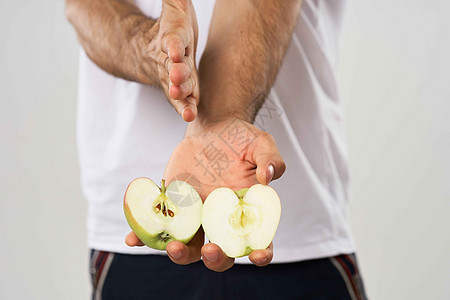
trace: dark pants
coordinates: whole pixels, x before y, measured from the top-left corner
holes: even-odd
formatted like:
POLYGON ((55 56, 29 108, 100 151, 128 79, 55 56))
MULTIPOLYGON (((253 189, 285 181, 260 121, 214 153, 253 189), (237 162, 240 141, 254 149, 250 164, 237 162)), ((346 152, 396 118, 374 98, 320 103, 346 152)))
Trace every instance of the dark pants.
POLYGON ((354 255, 342 255, 334 257, 282 264, 271 264, 265 267, 257 267, 253 265, 242 265, 236 264, 230 269, 222 273, 218 273, 208 270, 201 261, 187 266, 179 266, 170 261, 168 257, 156 255, 129 255, 91 250, 91 275, 93 287, 93 299, 113 300, 146 299, 278 299, 366 299, 363 286, 354 255))

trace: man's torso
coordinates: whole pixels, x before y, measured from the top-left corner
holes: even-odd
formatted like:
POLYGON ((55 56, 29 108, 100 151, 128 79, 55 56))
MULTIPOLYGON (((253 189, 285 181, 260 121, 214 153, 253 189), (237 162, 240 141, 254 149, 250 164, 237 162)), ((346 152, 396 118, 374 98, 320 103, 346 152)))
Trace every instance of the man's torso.
MULTIPOLYGON (((277 191, 282 202, 282 216, 275 240, 274 262, 289 262, 354 252, 354 244, 351 237, 347 207, 348 173, 345 140, 343 134, 342 109, 337 87, 335 71, 338 58, 338 37, 345 1, 303 1, 303 6, 288 49, 276 81, 255 121, 255 125, 273 135, 286 162, 287 170, 283 177, 271 184, 277 191)), ((136 177, 145 176, 157 181, 162 177, 165 166, 174 148, 183 137, 186 125, 166 100, 163 93, 155 88, 113 77, 100 69, 82 52, 80 62, 80 76, 78 110, 78 144, 83 192, 88 201, 88 243, 91 248, 122 253, 149 254, 162 252, 146 248, 128 248, 123 241, 126 234, 130 230, 123 215, 122 200, 127 184, 136 177)), ((214 1, 193 0, 199 25, 198 62, 205 47, 214 1)), ((161 1, 141 1, 136 3, 147 16, 156 18, 160 15, 161 1)), ((237 262, 247 262, 247 258, 240 258, 237 262)))

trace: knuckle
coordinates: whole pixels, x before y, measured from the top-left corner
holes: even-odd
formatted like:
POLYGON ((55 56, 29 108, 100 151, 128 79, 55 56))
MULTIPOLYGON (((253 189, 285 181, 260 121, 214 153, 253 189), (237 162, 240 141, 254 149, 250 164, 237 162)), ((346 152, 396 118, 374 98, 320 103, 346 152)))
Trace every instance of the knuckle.
POLYGON ((184 63, 180 63, 177 67, 178 70, 180 75, 180 80, 184 81, 189 77, 190 73, 189 67, 184 63))
POLYGON ((260 138, 264 140, 274 141, 273 140, 273 138, 271 134, 265 131, 261 131, 259 135, 260 138))
POLYGON ((164 59, 164 64, 165 68, 169 73, 171 64, 171 59, 167 56, 164 59))
POLYGON ((161 42, 162 40, 164 44, 165 43, 169 46, 170 46, 175 42, 181 42, 182 40, 181 34, 176 31, 171 30, 163 33, 161 37, 161 42))
POLYGON ((180 84, 181 93, 183 96, 184 97, 185 97, 190 94, 191 86, 189 78, 187 81, 185 81, 181 86, 180 84))
POLYGON ((185 61, 187 65, 190 69, 191 71, 194 67, 194 61, 191 56, 186 56, 185 59, 185 61))
POLYGON ((185 0, 174 0, 173 3, 174 5, 180 9, 185 10, 189 9, 188 8, 188 2, 185 0))
POLYGON ((192 77, 189 77, 187 81, 187 91, 193 90, 192 89, 194 85, 194 81, 192 77))

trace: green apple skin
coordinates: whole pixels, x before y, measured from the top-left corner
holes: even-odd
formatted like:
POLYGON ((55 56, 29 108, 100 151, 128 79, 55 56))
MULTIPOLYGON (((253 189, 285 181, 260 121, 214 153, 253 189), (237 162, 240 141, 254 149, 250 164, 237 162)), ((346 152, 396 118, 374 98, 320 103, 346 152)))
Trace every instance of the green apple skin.
MULTIPOLYGON (((170 236, 164 240, 159 236, 167 233, 165 231, 155 235, 152 235, 143 228, 138 223, 134 218, 130 210, 126 201, 126 197, 124 197, 124 211, 126 219, 129 225, 138 238, 147 246, 154 249, 161 250, 166 250, 166 246, 171 242, 176 240, 170 236)), ((184 240, 178 240, 186 245, 194 236, 195 236, 195 232, 192 236, 184 240)), ((130 183, 128 187, 132 184, 130 183)))
POLYGON ((252 251, 253 252, 255 250, 249 247, 247 247, 244 254, 240 256, 236 256, 233 258, 244 257, 250 255, 252 251))

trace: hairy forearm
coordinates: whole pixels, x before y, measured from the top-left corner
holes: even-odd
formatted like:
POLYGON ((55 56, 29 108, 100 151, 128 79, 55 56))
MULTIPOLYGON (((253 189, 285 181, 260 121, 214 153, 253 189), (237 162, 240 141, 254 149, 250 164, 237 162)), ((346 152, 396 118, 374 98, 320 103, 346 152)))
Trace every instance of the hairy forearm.
POLYGON ((199 116, 202 121, 218 120, 232 116, 253 122, 255 117, 275 79, 291 37, 301 5, 301 0, 285 0, 281 1, 265 0, 217 0, 206 48, 201 61, 199 70, 201 94, 201 99, 199 109, 199 116))
POLYGON ((158 23, 144 15, 131 1, 109 0, 66 0, 66 15, 75 28, 80 43, 91 60, 108 73, 124 79, 159 86, 159 82, 156 69, 158 64, 150 59, 142 62, 142 49, 149 49, 142 45, 150 45, 150 41, 158 34, 158 23))

